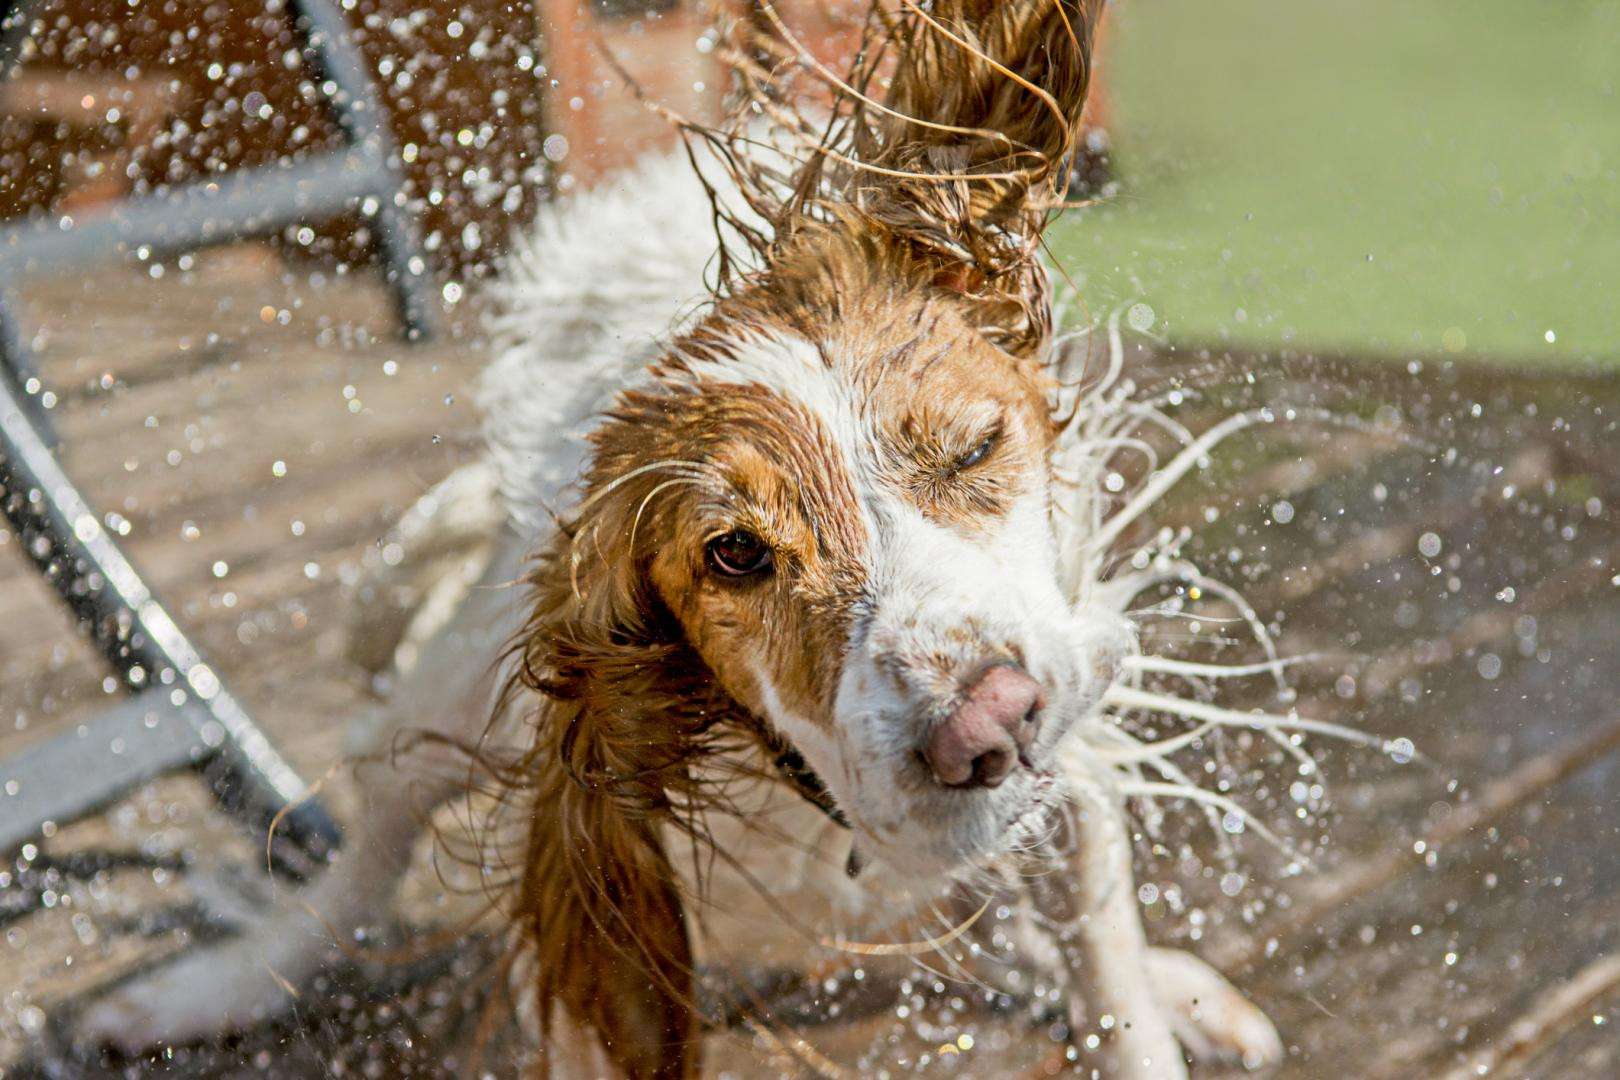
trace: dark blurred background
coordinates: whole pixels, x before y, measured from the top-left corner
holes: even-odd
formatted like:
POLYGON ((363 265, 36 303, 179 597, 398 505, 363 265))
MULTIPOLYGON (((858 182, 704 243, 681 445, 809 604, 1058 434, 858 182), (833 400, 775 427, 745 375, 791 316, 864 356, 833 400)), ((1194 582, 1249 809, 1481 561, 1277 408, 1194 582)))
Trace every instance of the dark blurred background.
MULTIPOLYGON (((340 5, 371 67, 406 174, 407 193, 441 275, 480 274, 546 194, 631 160, 649 146, 670 142, 669 124, 645 107, 611 70, 605 51, 630 70, 646 97, 697 119, 714 120, 723 91, 708 17, 697 3, 543 0, 531 4, 488 0, 412 3, 401 0, 354 0, 340 5)), ((36 0, 16 64, 0 82, 0 219, 50 210, 83 212, 99 203, 238 167, 293 157, 332 146, 339 135, 293 32, 292 16, 280 0, 239 4, 218 0, 36 0)), ((852 0, 821 4, 790 0, 778 6, 820 52, 836 60, 865 6, 852 0)), ((286 230, 281 249, 348 263, 361 256, 369 236, 353 222, 286 230)))

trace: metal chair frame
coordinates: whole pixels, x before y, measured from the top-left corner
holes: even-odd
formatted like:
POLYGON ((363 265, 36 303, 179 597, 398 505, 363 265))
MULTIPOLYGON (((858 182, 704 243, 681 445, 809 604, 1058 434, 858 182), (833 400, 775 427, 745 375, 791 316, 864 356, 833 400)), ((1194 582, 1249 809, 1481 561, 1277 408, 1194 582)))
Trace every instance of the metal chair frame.
MULTIPOLYGON (((288 9, 344 138, 341 147, 285 163, 241 169, 122 201, 109 211, 65 225, 53 216, 0 224, 0 507, 27 552, 133 695, 68 732, 0 761, 0 854, 39 834, 44 823, 85 817, 153 777, 185 767, 198 768, 223 806, 260 828, 288 806, 272 857, 280 870, 299 876, 309 873, 340 841, 336 824, 268 738, 144 582, 55 457, 48 397, 16 321, 18 285, 24 277, 128 255, 140 246, 158 254, 186 251, 357 211, 371 220, 378 253, 404 329, 413 340, 428 334, 433 296, 415 220, 406 204, 400 167, 377 87, 340 11, 331 0, 289 0, 288 9)), ((32 0, 0 1, 0 79, 15 64, 32 30, 32 0)))

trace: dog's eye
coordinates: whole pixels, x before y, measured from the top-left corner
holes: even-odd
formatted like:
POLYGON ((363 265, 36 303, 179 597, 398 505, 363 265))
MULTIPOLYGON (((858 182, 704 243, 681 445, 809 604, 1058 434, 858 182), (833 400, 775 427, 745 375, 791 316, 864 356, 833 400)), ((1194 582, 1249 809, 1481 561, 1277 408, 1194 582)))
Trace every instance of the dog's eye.
POLYGON ((757 536, 742 530, 735 530, 710 540, 707 547, 708 560, 712 569, 718 574, 729 577, 744 577, 760 573, 769 569, 773 563, 773 554, 769 546, 757 536))
POLYGON ((989 435, 971 451, 957 462, 956 466, 957 470, 969 468, 983 461, 989 454, 994 447, 996 440, 995 435, 989 435))

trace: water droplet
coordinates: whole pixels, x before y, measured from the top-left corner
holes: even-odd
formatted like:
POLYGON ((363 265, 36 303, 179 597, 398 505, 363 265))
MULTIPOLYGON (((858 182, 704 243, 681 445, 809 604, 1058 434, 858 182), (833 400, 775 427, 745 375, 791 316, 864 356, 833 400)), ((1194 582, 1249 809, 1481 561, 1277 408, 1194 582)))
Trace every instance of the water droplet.
POLYGON ((24 1032, 30 1035, 35 1035, 43 1031, 46 1021, 46 1014, 39 1006, 30 1004, 21 1008, 17 1014, 18 1023, 24 1032))

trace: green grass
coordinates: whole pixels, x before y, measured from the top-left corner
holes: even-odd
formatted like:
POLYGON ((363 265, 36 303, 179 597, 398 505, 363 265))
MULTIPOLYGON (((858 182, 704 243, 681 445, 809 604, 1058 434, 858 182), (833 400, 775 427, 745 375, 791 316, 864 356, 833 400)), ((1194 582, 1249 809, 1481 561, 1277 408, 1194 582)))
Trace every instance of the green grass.
POLYGON ((1052 232, 1053 249, 1096 312, 1129 299, 1148 303, 1173 340, 1382 353, 1620 364, 1620 0, 1163 0, 1123 0, 1110 8, 1112 34, 1102 61, 1111 96, 1120 196, 1110 204, 1069 213, 1052 232))

